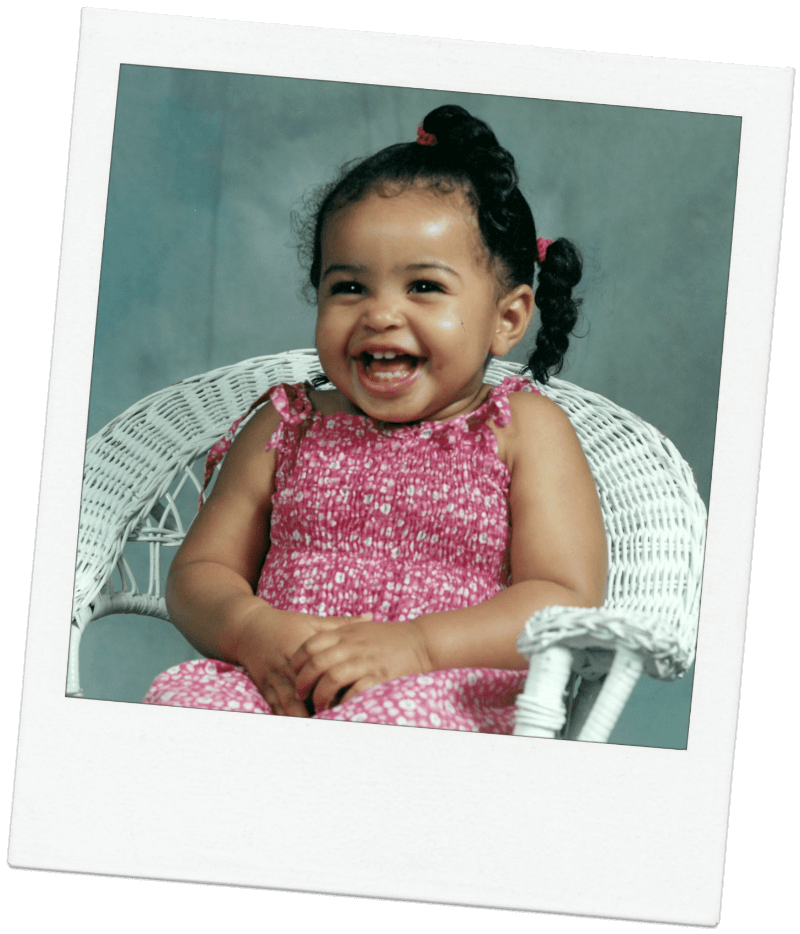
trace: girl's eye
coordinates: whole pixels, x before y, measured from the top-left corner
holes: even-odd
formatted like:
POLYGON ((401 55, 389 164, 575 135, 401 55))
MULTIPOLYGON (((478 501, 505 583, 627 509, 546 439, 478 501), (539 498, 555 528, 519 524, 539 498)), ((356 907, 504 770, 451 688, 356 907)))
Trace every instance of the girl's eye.
POLYGON ((333 284, 330 291, 332 295, 341 294, 362 294, 365 288, 359 283, 355 281, 340 281, 333 284))
POLYGON ((435 282, 427 280, 418 280, 412 284, 410 291, 423 294, 429 293, 440 292, 444 291, 443 287, 439 284, 435 282))

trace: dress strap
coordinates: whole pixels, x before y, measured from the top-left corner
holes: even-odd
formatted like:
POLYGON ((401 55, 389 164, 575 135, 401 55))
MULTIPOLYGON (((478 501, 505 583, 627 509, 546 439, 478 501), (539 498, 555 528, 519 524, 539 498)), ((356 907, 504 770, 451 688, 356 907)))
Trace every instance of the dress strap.
POLYGON ((277 446, 284 425, 296 425, 304 421, 314 411, 302 382, 297 384, 281 384, 273 387, 255 400, 244 414, 234 422, 226 433, 210 450, 206 458, 199 507, 203 505, 205 492, 213 476, 215 470, 227 453, 240 427, 254 411, 268 401, 272 402, 281 419, 280 425, 267 444, 267 450, 277 446))
POLYGON ((505 427, 510 423, 511 413, 509 395, 514 392, 540 392, 530 380, 521 376, 508 376, 500 384, 493 386, 483 403, 474 411, 459 416, 450 421, 424 423, 422 427, 423 438, 435 435, 444 439, 447 443, 455 444, 463 433, 478 432, 494 446, 494 436, 487 423, 492 420, 499 429, 505 427))
POLYGON ((480 421, 486 421, 492 419, 498 427, 503 428, 509 424, 511 416, 509 394, 516 392, 540 392, 529 379, 521 376, 508 376, 502 382, 491 389, 488 397, 481 407, 472 414, 472 419, 480 412, 480 421))
POLYGON ((303 382, 295 384, 279 384, 268 391, 269 398, 281 418, 281 424, 293 426, 303 422, 313 414, 313 409, 303 382))

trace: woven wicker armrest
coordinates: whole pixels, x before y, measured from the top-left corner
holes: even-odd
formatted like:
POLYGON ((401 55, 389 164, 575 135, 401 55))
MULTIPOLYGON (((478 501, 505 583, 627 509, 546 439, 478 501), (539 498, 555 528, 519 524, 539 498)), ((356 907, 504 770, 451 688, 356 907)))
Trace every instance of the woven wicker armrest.
POLYGON ((657 616, 608 608, 553 607, 537 612, 527 623, 517 642, 517 648, 530 662, 529 672, 524 691, 518 698, 515 735, 553 737, 561 733, 569 738, 601 742, 606 741, 642 672, 661 680, 675 680, 687 671, 694 658, 694 634, 686 634, 683 640, 676 636, 674 622, 657 616), (564 703, 576 674, 589 683, 575 700, 564 703))
POLYGON ((671 620, 651 614, 608 608, 588 608, 551 606, 531 616, 517 642, 518 651, 529 659, 554 645, 561 645, 574 650, 573 670, 592 680, 596 675, 587 669, 602 668, 602 657, 591 649, 609 649, 608 659, 610 664, 611 653, 620 647, 642 655, 644 672, 654 678, 667 681, 682 677, 690 667, 694 659, 695 639, 694 632, 680 639, 671 620))

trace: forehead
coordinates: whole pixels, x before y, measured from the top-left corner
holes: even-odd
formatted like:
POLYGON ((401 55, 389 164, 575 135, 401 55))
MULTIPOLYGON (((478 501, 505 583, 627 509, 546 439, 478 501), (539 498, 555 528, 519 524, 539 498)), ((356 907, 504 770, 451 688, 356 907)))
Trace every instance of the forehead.
POLYGON ((424 242, 457 249, 467 249, 478 257, 485 253, 474 210, 464 191, 460 189, 441 191, 422 184, 403 187, 398 183, 384 182, 379 189, 368 192, 359 200, 345 204, 329 214, 325 221, 322 232, 322 247, 330 249, 347 241, 359 240, 369 245, 373 236, 391 239, 424 242))

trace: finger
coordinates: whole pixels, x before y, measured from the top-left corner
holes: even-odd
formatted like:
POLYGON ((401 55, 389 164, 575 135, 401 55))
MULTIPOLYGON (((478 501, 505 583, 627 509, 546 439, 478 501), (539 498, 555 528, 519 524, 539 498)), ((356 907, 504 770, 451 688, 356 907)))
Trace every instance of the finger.
POLYGON ((284 717, 301 717, 307 719, 314 716, 314 708, 293 697, 284 704, 280 705, 280 712, 277 716, 284 717))
MULTIPOLYGON (((295 695, 302 700, 306 698, 315 690, 319 680, 335 666, 340 666, 348 661, 352 657, 345 646, 336 643, 332 646, 310 656, 296 674, 295 683, 295 695)), ((315 699, 315 708, 320 709, 317 704, 315 699)))
POLYGON ((279 670, 272 670, 267 676, 268 680, 264 685, 262 695, 278 715, 308 717, 309 714, 305 706, 296 694, 294 680, 286 672, 279 670))
POLYGON ((353 697, 369 688, 381 683, 380 679, 371 676, 361 678, 349 687, 337 703, 343 704, 353 697))
POLYGON ((365 677, 362 665, 355 660, 333 667, 324 673, 317 683, 313 691, 313 703, 317 712, 337 705, 337 695, 345 693, 361 678, 365 677))
POLYGON ((302 718, 310 718, 314 713, 313 709, 309 709, 304 703, 297 699, 293 699, 284 711, 284 715, 286 716, 302 718))
POLYGON ((259 692, 269 706, 271 712, 276 715, 281 715, 281 703, 277 693, 273 690, 269 684, 265 682, 262 686, 257 685, 259 692))
POLYGON ((340 638, 332 631, 326 631, 312 636, 303 643, 289 660, 289 667, 295 675, 312 659, 338 644, 340 638))
POLYGON ((320 632, 325 631, 332 631, 351 624, 365 622, 371 622, 373 619, 373 613, 368 613, 357 616, 351 616, 319 618, 315 624, 320 632))
MULTIPOLYGON (((354 656, 352 645, 335 639, 332 644, 313 652, 295 674, 294 689, 295 695, 303 700, 317 690, 320 680, 327 675, 326 685, 333 687, 332 677, 339 675, 338 686, 324 699, 329 700, 340 688, 365 674, 364 661, 359 655, 354 656), (341 676, 346 677, 352 672, 351 681, 342 681, 341 676)), ((319 710, 319 697, 314 698, 314 707, 319 710)))
POLYGON ((327 618, 325 619, 321 619, 317 622, 314 625, 318 632, 326 632, 333 631, 339 628, 343 625, 343 621, 336 618, 327 618))

